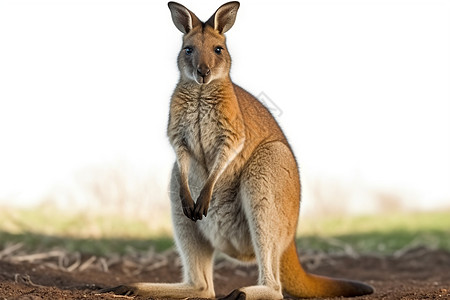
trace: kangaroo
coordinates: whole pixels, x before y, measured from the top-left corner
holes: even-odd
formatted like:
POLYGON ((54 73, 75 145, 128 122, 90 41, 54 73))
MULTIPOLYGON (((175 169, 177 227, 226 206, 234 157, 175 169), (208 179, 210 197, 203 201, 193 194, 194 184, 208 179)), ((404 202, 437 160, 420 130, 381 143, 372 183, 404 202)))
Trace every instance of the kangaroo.
POLYGON ((299 215, 301 186, 297 162, 286 138, 271 113, 253 96, 230 80, 231 61, 224 34, 233 26, 240 2, 230 2, 223 5, 204 23, 193 13, 181 4, 168 2, 173 22, 183 34, 183 46, 178 56, 179 80, 171 99, 167 134, 176 154, 176 162, 173 167, 170 185, 171 208, 176 244, 183 263, 183 282, 174 284, 138 283, 103 290, 119 294, 148 296, 158 298, 214 298, 213 275, 213 258, 215 251, 219 251, 234 259, 246 262, 256 262, 259 269, 259 277, 257 285, 239 288, 222 299, 283 299, 283 292, 295 297, 316 297, 357 296, 373 293, 372 287, 356 281, 329 278, 306 273, 299 262, 294 239, 299 215))

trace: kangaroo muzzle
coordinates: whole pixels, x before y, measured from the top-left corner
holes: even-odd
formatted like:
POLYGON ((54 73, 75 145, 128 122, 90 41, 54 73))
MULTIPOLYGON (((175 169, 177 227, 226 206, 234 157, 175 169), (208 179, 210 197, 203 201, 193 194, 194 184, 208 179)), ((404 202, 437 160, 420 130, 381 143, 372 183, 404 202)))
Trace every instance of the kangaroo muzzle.
POLYGON ((202 64, 197 67, 195 76, 194 77, 197 83, 202 84, 206 84, 210 82, 211 80, 211 72, 210 68, 206 65, 204 64, 202 64))

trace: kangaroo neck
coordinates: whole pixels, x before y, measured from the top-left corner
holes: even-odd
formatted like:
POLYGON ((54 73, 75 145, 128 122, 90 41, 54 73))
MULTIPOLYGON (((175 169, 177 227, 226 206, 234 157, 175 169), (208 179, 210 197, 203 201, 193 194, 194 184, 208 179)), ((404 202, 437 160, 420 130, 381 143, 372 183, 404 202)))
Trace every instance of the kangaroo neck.
POLYGON ((199 101, 199 104, 203 103, 208 104, 217 104, 220 102, 229 100, 235 98, 235 96, 232 81, 228 78, 224 79, 220 79, 214 80, 207 84, 199 84, 195 82, 189 81, 185 81, 181 80, 178 84, 178 90, 182 93, 187 96, 189 96, 185 98, 191 101, 199 101))

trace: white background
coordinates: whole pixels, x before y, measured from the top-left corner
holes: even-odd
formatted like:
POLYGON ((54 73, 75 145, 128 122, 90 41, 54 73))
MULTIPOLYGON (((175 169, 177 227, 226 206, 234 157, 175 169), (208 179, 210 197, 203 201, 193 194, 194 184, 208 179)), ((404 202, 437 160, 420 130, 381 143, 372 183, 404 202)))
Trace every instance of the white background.
MULTIPOLYGON (((255 95, 264 92, 283 112, 277 118, 293 147, 300 165, 304 182, 326 187, 329 182, 349 189, 351 212, 376 212, 378 203, 372 192, 397 195, 402 202, 401 207, 411 209, 436 209, 450 207, 450 1, 415 1, 242 1, 234 27, 227 34, 229 50, 233 56, 232 79, 255 95)), ((176 59, 181 43, 181 34, 173 25, 166 1, 10 1, 0 0, 0 203, 22 205, 39 203, 55 186, 70 188, 68 183, 79 170, 93 166, 126 165, 135 178, 150 172, 165 190, 174 156, 165 135, 170 96, 178 78, 176 59)), ((223 1, 183 1, 185 5, 205 21, 223 1)), ((313 193, 305 184, 306 202, 312 203, 313 193)), ((153 197, 150 201, 166 201, 165 197, 153 197)))

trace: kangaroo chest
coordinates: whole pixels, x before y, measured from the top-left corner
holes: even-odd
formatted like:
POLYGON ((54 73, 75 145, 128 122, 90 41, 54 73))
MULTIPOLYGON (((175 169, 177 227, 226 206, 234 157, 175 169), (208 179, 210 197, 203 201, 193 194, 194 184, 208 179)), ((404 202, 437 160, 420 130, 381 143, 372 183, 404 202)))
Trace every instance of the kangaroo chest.
POLYGON ((186 147, 196 161, 202 164, 208 169, 211 165, 215 157, 217 146, 223 136, 223 128, 221 128, 223 118, 217 108, 217 101, 205 100, 201 98, 193 101, 190 101, 181 122, 180 134, 182 134, 186 147))

